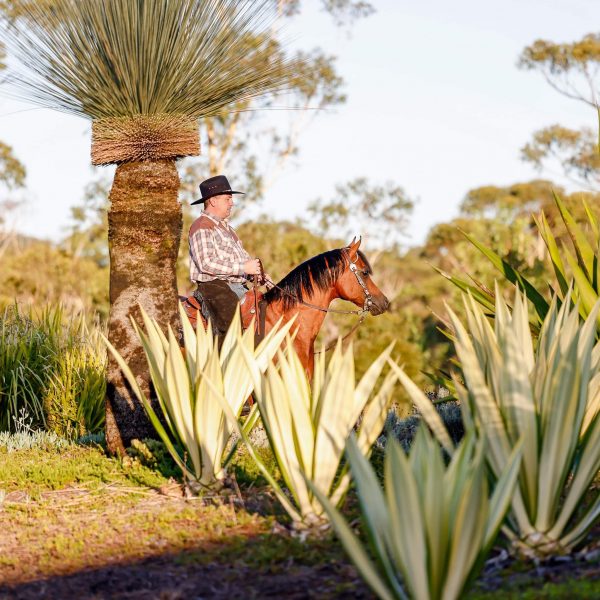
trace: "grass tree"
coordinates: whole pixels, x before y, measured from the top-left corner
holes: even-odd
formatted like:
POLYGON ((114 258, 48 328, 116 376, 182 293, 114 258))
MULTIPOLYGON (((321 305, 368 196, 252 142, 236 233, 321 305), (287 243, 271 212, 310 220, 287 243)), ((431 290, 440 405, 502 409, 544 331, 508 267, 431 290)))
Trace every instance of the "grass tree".
MULTIPOLYGON (((199 153, 198 119, 225 112, 231 103, 280 89, 290 75, 290 63, 280 53, 270 61, 259 60, 259 49, 270 42, 273 0, 50 0, 43 2, 23 2, 19 19, 0 28, 13 59, 11 77, 14 92, 20 97, 46 107, 82 116, 92 121, 92 163, 96 165, 118 165, 111 191, 108 234, 111 265, 109 339, 127 361, 145 393, 149 393, 149 378, 144 353, 129 318, 140 320, 138 302, 163 327, 178 325, 175 266, 182 226, 181 207, 178 200, 179 179, 175 159, 199 153)), ((132 438, 142 438, 153 430, 139 401, 131 391, 113 357, 109 362, 106 431, 109 450, 120 453, 132 438)))

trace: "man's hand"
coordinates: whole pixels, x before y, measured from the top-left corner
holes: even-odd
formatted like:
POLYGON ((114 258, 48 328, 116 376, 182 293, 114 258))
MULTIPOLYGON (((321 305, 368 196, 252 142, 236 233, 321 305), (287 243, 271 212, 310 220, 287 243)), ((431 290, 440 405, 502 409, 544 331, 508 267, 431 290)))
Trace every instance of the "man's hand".
POLYGON ((244 263, 244 273, 248 275, 261 275, 261 264, 259 259, 255 258, 248 261, 244 263))
POLYGON ((272 289, 270 288, 274 287, 274 283, 272 283, 272 279, 270 275, 267 273, 265 273, 264 276, 262 283, 265 285, 266 285, 267 289, 272 289))

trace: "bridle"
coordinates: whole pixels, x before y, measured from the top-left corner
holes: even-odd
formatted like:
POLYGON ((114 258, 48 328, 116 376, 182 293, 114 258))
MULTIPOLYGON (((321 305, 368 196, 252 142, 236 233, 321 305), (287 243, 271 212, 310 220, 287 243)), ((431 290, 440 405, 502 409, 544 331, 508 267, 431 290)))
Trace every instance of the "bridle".
POLYGON ((342 252, 348 260, 349 266, 350 271, 354 274, 359 284, 363 290, 365 297, 364 303, 362 311, 358 312, 364 313, 369 312, 373 304, 372 296, 367 287, 359 272, 358 268, 356 264, 359 257, 357 253, 353 262, 348 255, 347 257, 347 250, 345 247, 342 252))

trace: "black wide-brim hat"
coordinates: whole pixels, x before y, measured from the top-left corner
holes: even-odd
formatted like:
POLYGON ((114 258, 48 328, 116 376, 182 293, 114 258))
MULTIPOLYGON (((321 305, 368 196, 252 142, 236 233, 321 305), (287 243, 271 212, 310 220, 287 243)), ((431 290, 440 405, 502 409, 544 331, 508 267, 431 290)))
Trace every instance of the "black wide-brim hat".
POLYGON ((236 191, 232 190, 230 185, 226 177, 222 175, 217 175, 202 182, 199 186, 200 192, 202 197, 199 199, 191 203, 191 205, 199 204, 204 202, 212 197, 223 194, 244 194, 244 192, 236 191))

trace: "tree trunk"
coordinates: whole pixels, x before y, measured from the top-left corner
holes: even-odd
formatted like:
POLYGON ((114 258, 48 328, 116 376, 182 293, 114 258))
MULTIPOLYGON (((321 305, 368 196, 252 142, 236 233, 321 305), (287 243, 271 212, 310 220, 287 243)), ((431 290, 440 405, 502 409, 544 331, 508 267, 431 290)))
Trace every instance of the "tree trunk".
MULTIPOLYGON (((141 325, 141 315, 138 304, 166 330, 168 324, 178 331, 179 326, 176 263, 182 227, 182 210, 178 201, 179 177, 173 160, 125 163, 118 166, 109 199, 111 203, 108 215, 108 233, 110 257, 110 310, 108 338, 130 367, 145 394, 150 398, 150 381, 145 354, 131 325, 130 316, 141 325)), ((155 436, 154 430, 141 404, 127 383, 116 362, 109 353, 107 394, 106 401, 106 440, 109 452, 121 455, 132 440, 155 436)), ((161 414, 154 398, 155 409, 161 414)))

